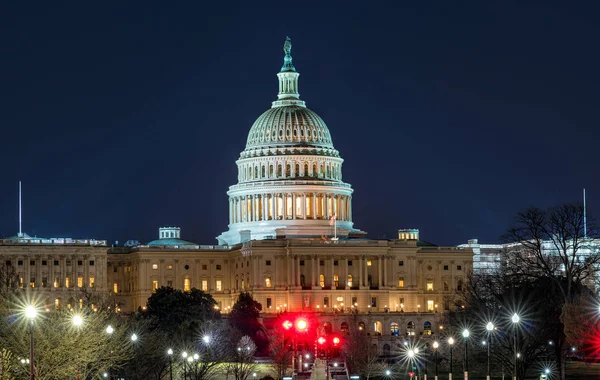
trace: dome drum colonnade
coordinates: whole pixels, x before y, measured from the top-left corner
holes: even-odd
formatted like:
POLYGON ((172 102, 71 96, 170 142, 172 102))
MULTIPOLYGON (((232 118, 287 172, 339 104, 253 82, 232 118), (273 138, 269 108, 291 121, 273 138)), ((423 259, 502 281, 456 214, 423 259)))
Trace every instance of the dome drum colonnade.
POLYGON ((317 237, 333 235, 330 219, 335 217, 338 236, 346 236, 351 232, 360 232, 352 228, 352 187, 342 181, 342 159, 333 145, 330 133, 324 121, 315 113, 307 108, 304 101, 299 99, 298 86, 299 75, 292 64, 291 43, 288 37, 284 47, 284 64, 278 76, 279 82, 278 100, 272 102, 272 107, 261 115, 251 127, 245 148, 236 163, 238 167, 238 183, 229 188, 229 230, 217 237, 221 244, 236 244, 247 240, 270 238, 283 235, 287 237, 317 237))

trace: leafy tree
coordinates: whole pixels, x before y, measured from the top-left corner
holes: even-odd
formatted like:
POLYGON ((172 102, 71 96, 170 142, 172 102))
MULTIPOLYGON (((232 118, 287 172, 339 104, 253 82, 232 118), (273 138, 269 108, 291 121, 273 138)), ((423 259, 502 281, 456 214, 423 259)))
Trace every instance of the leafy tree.
POLYGON ((260 353, 267 349, 269 343, 262 333, 263 331, 263 327, 259 319, 262 308, 261 304, 255 300, 251 294, 247 292, 241 292, 228 317, 230 325, 241 332, 242 334, 250 336, 254 341, 260 353))

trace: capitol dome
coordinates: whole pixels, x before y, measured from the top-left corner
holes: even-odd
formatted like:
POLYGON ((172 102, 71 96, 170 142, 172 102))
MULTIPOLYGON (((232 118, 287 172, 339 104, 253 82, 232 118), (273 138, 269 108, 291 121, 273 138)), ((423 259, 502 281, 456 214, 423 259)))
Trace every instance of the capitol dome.
POLYGON ((351 232, 361 232, 353 229, 351 199, 353 190, 350 185, 342 181, 342 159, 333 145, 331 134, 325 122, 314 112, 307 108, 298 93, 298 73, 292 63, 290 38, 284 45, 284 65, 278 74, 279 84, 278 99, 272 102, 272 107, 257 118, 250 129, 245 148, 236 162, 238 169, 238 183, 229 188, 229 230, 217 237, 219 244, 229 245, 251 240, 284 237, 288 238, 299 237, 337 238, 346 236, 351 232))

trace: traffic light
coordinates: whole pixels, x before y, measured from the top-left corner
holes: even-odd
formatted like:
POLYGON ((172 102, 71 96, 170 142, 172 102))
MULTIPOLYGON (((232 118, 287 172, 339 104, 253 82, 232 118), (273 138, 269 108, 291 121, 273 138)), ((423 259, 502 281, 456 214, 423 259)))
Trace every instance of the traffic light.
POLYGON ((304 332, 306 331, 308 327, 308 323, 306 320, 306 319, 301 318, 297 320, 295 325, 298 332, 304 332))
POLYGON ((326 338, 321 336, 322 337, 319 337, 317 341, 320 346, 324 346, 325 345, 327 341, 326 338))
POLYGON ((335 336, 332 338, 332 342, 334 347, 339 346, 340 342, 341 344, 341 339, 337 336, 335 336))
POLYGON ((289 330, 291 329, 293 325, 291 321, 287 320, 285 320, 282 324, 282 325, 285 330, 289 330))

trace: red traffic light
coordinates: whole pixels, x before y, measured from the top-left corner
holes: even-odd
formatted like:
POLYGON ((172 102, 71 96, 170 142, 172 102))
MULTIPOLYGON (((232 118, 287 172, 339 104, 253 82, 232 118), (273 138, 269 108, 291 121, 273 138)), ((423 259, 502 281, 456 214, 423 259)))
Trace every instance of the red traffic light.
POLYGON ((326 344, 326 338, 324 337, 319 337, 317 340, 317 341, 319 345, 323 345, 326 344))
POLYGON ((308 324, 306 320, 304 319, 298 319, 296 322, 296 329, 301 332, 302 332, 307 330, 308 324))
POLYGON ((287 330, 288 330, 293 326, 292 322, 288 321, 290 320, 285 320, 282 324, 283 328, 287 330))
POLYGON ((337 336, 333 338, 332 341, 334 345, 334 346, 340 344, 341 341, 339 337, 337 337, 337 336))

